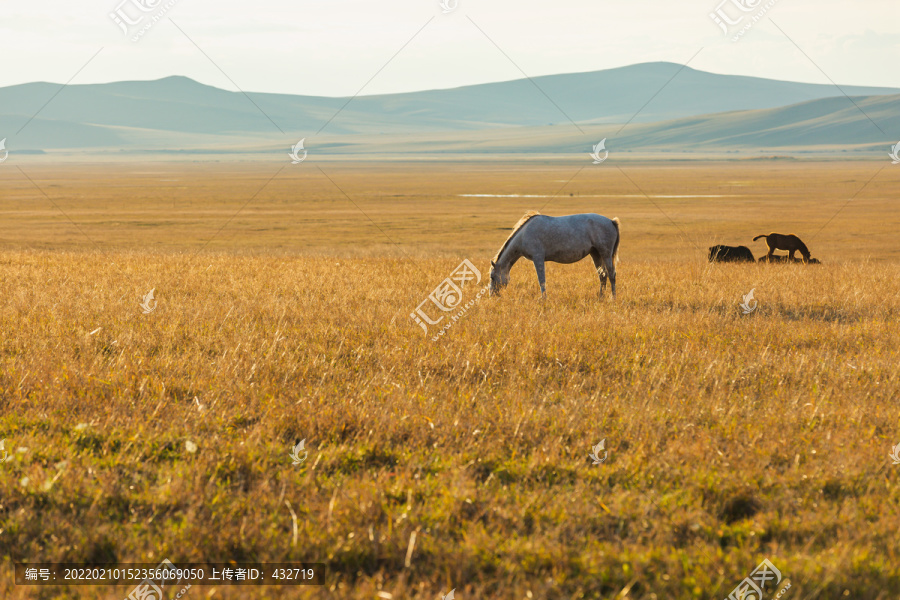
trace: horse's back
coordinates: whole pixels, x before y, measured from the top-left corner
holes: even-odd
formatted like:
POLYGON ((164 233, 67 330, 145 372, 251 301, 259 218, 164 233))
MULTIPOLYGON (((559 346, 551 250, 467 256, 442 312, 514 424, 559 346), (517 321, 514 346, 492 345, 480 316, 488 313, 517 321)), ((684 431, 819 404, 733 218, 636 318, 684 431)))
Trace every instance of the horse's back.
POLYGON ((595 248, 612 255, 618 238, 618 228, 611 219, 594 213, 584 213, 557 217, 542 215, 534 217, 524 226, 522 243, 530 249, 530 253, 541 253, 548 257, 559 256, 558 262, 568 262, 579 260, 595 248))
POLYGON ((595 213, 582 213, 557 217, 546 215, 541 215, 532 219, 535 224, 543 222, 545 226, 575 230, 579 230, 592 228, 613 229, 618 229, 612 219, 595 213))
POLYGON ((550 217, 558 220, 561 225, 572 234, 582 234, 590 238, 594 244, 603 242, 614 241, 618 238, 618 226, 612 219, 595 213, 583 213, 579 214, 558 217, 550 217))

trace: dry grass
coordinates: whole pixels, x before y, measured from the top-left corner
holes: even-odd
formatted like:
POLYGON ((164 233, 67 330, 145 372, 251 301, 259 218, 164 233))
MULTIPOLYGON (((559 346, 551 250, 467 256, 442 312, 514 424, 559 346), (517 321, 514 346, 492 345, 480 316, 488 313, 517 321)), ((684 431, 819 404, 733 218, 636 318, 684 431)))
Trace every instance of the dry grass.
POLYGON ((494 255, 514 223, 530 208, 554 215, 590 212, 619 217, 626 228, 628 258, 681 261, 706 254, 706 247, 718 243, 749 246, 758 255, 765 251, 764 241, 752 242, 753 236, 774 231, 800 235, 815 256, 827 262, 845 259, 900 260, 896 234, 900 219, 895 206, 900 173, 889 161, 813 163, 775 161, 696 164, 638 163, 591 165, 586 154, 584 162, 506 163, 380 163, 306 162, 299 166, 255 163, 203 164, 152 164, 138 167, 128 164, 75 165, 67 168, 30 164, 0 169, 0 248, 70 249, 89 248, 144 251, 150 249, 194 251, 203 246, 213 250, 320 254, 462 258, 494 255), (465 194, 528 195, 537 197, 470 197, 465 194))
MULTIPOLYGON (((276 254, 237 241, 251 235, 237 218, 229 253, 129 250, 92 228, 101 250, 0 250, 0 438, 21 451, 0 467, 0 560, 107 562, 323 561, 330 570, 325 588, 192 588, 189 598, 373 598, 379 590, 400 598, 433 599, 455 587, 459 598, 723 598, 766 556, 794 584, 785 598, 894 599, 900 592, 900 563, 895 536, 900 524, 900 470, 887 455, 900 440, 898 356, 900 352, 900 265, 892 261, 837 260, 834 245, 809 244, 825 265, 708 265, 701 251, 647 260, 657 246, 691 247, 676 229, 655 223, 659 236, 624 218, 618 301, 597 298, 598 283, 588 263, 548 266, 548 298, 541 303, 531 264, 517 264, 509 290, 500 298, 485 298, 435 343, 408 316, 466 254, 410 246, 413 257, 360 257, 380 250, 371 230, 355 255, 345 237, 335 237, 331 256, 276 254), (311 455, 301 467, 291 465, 290 447, 305 438, 311 455), (742 317, 737 304, 752 287, 760 305, 754 314, 742 317), (587 453, 605 437, 609 460, 593 466, 587 453), (159 308, 144 316, 137 303, 154 286, 159 308), (417 537, 410 565, 405 564, 412 532, 417 537), (298 515, 296 540, 286 499, 298 515)), ((0 598, 123 598, 128 588, 25 588, 0 577, 0 598)), ((507 231, 475 229, 464 245, 489 250, 468 255, 482 271, 507 231)), ((871 254, 895 256, 891 243, 878 244, 890 223, 872 221, 871 254)), ((7 239, 37 239, 41 220, 24 216, 20 229, 7 229, 7 239)), ((438 209, 421 217, 433 226, 450 218, 438 209)), ((483 220, 513 224, 482 205, 483 220)), ((372 217, 397 228, 371 204, 372 217)))
MULTIPOLYGON (((435 344, 407 315, 452 268, 454 261, 210 256, 191 261, 179 256, 132 254, 105 256, 89 253, 4 252, 0 256, 2 349, 0 434, 11 446, 29 448, 0 470, 0 536, 6 555, 17 559, 122 561, 319 560, 329 563, 329 589, 255 589, 251 597, 371 597, 381 588, 399 597, 432 598, 455 587, 460 598, 611 597, 625 588, 636 598, 722 598, 766 556, 793 582, 792 597, 888 598, 900 591, 896 533, 900 521, 898 476, 887 455, 898 436, 898 265, 846 264, 827 267, 679 264, 623 261, 618 302, 598 301, 596 280, 587 266, 551 266, 549 299, 537 302, 532 272, 518 265, 508 294, 484 300, 435 344), (158 310, 142 315, 135 280, 158 281, 158 310), (289 447, 304 437, 312 451, 306 465, 291 466, 289 447), (756 314, 742 318, 736 305, 752 286, 760 303, 756 314), (609 461, 594 467, 586 454, 603 437, 610 448, 609 461), (300 518, 296 546, 285 498, 300 518), (411 532, 418 531, 411 567, 404 567, 411 532), (200 445, 196 455, 185 451, 187 439, 200 445)), ((70 597, 119 598, 122 589, 69 588, 70 597)), ((2 597, 29 596, 4 577, 2 597)), ((249 597, 218 587, 213 598, 249 597)))

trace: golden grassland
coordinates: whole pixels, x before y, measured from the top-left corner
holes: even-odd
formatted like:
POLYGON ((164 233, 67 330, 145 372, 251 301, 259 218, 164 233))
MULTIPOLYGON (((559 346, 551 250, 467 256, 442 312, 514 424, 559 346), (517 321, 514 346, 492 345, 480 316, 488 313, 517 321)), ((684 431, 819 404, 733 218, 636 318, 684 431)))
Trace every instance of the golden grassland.
POLYGON ((766 246, 752 237, 773 231, 798 234, 822 261, 868 258, 875 261, 900 259, 897 204, 900 170, 889 161, 810 163, 795 161, 744 161, 713 163, 608 163, 593 165, 586 154, 584 161, 388 163, 305 162, 299 165, 254 163, 194 164, 150 163, 138 166, 120 163, 55 166, 4 163, 0 169, 0 248, 70 249, 87 248, 142 250, 159 249, 236 251, 435 257, 490 256, 498 249, 513 223, 529 208, 555 215, 590 212, 619 217, 627 231, 628 257, 682 261, 716 243, 750 246, 758 256, 766 246), (475 197, 471 194, 528 195, 537 197, 475 197))
MULTIPOLYGON (((434 193, 544 193, 536 178, 565 179, 557 166, 523 168, 518 183, 508 175, 407 166, 408 172, 322 165, 360 207, 328 190, 319 171, 270 187, 223 229, 222 225, 263 182, 261 169, 233 165, 216 183, 204 165, 181 171, 185 186, 202 188, 180 214, 163 212, 149 179, 115 191, 76 173, 31 175, 81 229, 39 203, 49 202, 13 172, 2 179, 4 233, 0 264, 0 434, 13 460, 0 464, 0 598, 123 598, 129 587, 23 587, 12 584, 10 561, 193 562, 236 560, 263 562, 318 561, 328 566, 324 587, 193 587, 190 598, 438 598, 455 587, 457 598, 724 598, 765 557, 792 583, 784 598, 895 598, 900 592, 900 468, 887 456, 900 439, 900 337, 895 208, 875 201, 896 189, 897 173, 885 171, 810 246, 825 265, 712 265, 705 262, 705 245, 744 242, 783 221, 798 235, 824 224, 851 178, 864 184, 877 165, 799 167, 724 166, 622 168, 649 194, 676 195, 673 180, 700 181, 688 194, 738 181, 763 190, 713 212, 707 199, 657 199, 675 226, 645 199, 604 200, 603 213, 623 219, 618 299, 598 298, 599 284, 588 263, 548 266, 548 296, 541 302, 532 265, 519 263, 503 296, 482 299, 436 343, 408 315, 467 255, 483 273, 518 214, 541 199, 444 199, 434 193), (779 219, 756 214, 786 200, 778 179, 798 194, 779 219), (594 466, 587 453, 605 438, 609 459, 594 466), (737 305, 751 288, 760 304, 744 317, 737 305), (288 453, 303 438, 310 456, 296 467, 288 453), (402 200, 378 199, 375 190, 403 190, 404 175, 410 184, 402 200), (138 303, 154 287, 158 308, 144 315, 138 303), (721 236, 706 235, 721 220, 721 236), (158 222, 153 235, 140 227, 158 222)), ((575 195, 555 200, 544 212, 561 215, 589 202, 575 195)), ((630 182, 620 175, 609 193, 626 194, 630 182)))

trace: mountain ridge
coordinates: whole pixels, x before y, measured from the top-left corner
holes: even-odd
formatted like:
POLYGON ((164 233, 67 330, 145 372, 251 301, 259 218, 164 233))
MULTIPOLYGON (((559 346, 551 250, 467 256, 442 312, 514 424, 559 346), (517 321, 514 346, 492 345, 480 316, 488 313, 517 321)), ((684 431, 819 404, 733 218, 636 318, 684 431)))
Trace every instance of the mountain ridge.
MULTIPOLYGON (((827 144, 821 135, 830 117, 843 124, 834 131, 849 136, 845 144, 875 143, 870 132, 847 130, 864 124, 846 111, 853 106, 845 94, 864 102, 899 95, 900 89, 892 88, 799 83, 736 75, 715 74, 672 63, 656 61, 598 71, 552 75, 424 91, 352 97, 328 97, 224 90, 178 74, 157 79, 69 85, 35 82, 0 88, 0 136, 9 137, 8 148, 47 151, 98 150, 146 151, 219 150, 246 143, 251 145, 284 144, 284 134, 297 137, 321 137, 339 146, 343 137, 429 135, 439 140, 463 131, 483 141, 501 140, 517 130, 537 132, 552 125, 558 143, 544 144, 543 149, 559 147, 577 130, 597 131, 628 122, 631 132, 622 137, 640 148, 652 139, 670 139, 663 129, 685 131, 683 143, 714 147, 715 127, 725 127, 731 139, 757 145, 777 141, 771 132, 781 126, 800 136, 795 123, 807 123, 814 135, 800 135, 814 145, 827 144), (742 120, 727 113, 774 110, 772 114, 743 115, 746 127, 763 123, 769 136, 756 136, 739 128, 742 120), (679 119, 702 119, 706 130, 691 129, 679 119), (643 132, 646 142, 639 141, 637 132, 643 132)), ((884 131, 892 131, 900 109, 891 101, 877 104, 884 131)))

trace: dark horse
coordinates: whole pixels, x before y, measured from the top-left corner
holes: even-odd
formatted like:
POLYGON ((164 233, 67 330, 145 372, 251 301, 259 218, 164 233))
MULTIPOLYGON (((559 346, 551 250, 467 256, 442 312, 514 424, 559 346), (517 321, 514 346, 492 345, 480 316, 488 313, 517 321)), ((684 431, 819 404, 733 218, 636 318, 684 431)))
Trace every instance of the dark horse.
POLYGON ((750 249, 745 246, 735 246, 717 245, 709 247, 709 251, 708 258, 709 262, 755 262, 755 259, 750 249))
POLYGON ((767 257, 772 257, 775 250, 784 250, 789 252, 790 260, 794 260, 795 254, 798 250, 803 257, 804 262, 809 262, 811 255, 807 247, 798 236, 791 234, 787 234, 769 233, 771 234, 755 236, 752 241, 756 241, 761 238, 765 238, 768 249, 767 257))

